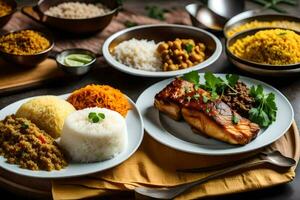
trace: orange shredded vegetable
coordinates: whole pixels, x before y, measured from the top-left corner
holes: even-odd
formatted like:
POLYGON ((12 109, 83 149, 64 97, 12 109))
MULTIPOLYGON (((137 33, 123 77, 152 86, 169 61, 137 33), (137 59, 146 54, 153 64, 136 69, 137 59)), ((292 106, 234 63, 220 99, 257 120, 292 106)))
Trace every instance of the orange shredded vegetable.
POLYGON ((91 107, 98 107, 110 109, 120 113, 121 115, 125 117, 127 113, 130 109, 131 108, 129 103, 127 99, 123 93, 119 90, 107 85, 96 85, 92 84, 84 87, 80 89, 76 90, 68 97, 67 101, 70 103, 78 110, 91 107))

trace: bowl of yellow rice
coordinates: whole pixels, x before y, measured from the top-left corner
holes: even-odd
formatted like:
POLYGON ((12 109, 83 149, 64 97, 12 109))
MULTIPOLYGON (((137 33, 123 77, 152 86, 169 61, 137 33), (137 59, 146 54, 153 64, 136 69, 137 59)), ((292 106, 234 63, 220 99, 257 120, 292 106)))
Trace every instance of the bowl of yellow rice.
POLYGON ((54 42, 51 35, 44 31, 40 30, 24 29, 26 30, 21 30, 10 32, 0 36, 0 54, 3 59, 9 62, 12 62, 19 65, 26 66, 36 66, 47 58, 54 45, 54 42))
POLYGON ((226 43, 226 52, 228 56, 230 61, 239 68, 243 70, 252 69, 256 69, 257 72, 262 71, 270 70, 274 70, 275 73, 280 71, 289 70, 294 70, 291 72, 295 72, 295 69, 300 69, 300 36, 299 32, 291 30, 285 29, 273 28, 263 28, 253 29, 239 33, 228 39, 226 43))

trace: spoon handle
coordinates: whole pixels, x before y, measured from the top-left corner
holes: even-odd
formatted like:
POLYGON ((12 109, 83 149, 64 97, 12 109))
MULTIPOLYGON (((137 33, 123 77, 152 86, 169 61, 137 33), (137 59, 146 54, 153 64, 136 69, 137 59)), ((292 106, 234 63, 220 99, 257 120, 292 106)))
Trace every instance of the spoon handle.
POLYGON ((265 160, 258 160, 260 161, 256 161, 249 163, 245 163, 237 165, 232 167, 226 168, 222 170, 210 175, 206 177, 193 182, 178 186, 176 187, 180 187, 185 188, 184 192, 185 191, 190 188, 194 186, 198 185, 205 182, 219 177, 226 174, 239 170, 244 169, 255 166, 260 165, 264 163, 269 162, 265 160))
POLYGON ((221 176, 232 172, 251 167, 260 165, 264 163, 269 163, 269 161, 267 160, 258 160, 260 161, 256 161, 248 163, 243 163, 232 167, 226 168, 222 170, 208 176, 204 178, 202 178, 193 182, 188 183, 173 187, 169 188, 164 188, 160 189, 156 188, 146 188, 140 187, 135 189, 135 192, 144 196, 161 199, 172 199, 181 194, 187 190, 197 185, 201 184, 205 182, 221 176))

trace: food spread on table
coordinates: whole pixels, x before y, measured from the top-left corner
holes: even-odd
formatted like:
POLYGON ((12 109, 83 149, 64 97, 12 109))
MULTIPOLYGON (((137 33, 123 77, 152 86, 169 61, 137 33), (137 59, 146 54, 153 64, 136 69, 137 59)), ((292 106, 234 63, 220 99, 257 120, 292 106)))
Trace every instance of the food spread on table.
MULTIPOLYGON (((0 167, 17 174, 41 178, 67 178, 99 172, 114 167, 128 159, 138 148, 143 138, 144 128, 156 140, 166 146, 188 153, 212 156, 230 155, 255 151, 281 138, 291 125, 294 116, 293 109, 287 99, 273 87, 257 80, 229 73, 223 74, 211 73, 218 68, 209 69, 216 65, 222 51, 221 36, 203 29, 185 25, 173 24, 142 25, 143 23, 132 22, 136 16, 125 16, 119 28, 117 24, 108 26, 111 19, 105 18, 110 14, 115 15, 119 10, 119 4, 107 3, 88 3, 72 1, 49 3, 46 9, 39 5, 33 10, 41 16, 40 22, 52 31, 53 25, 46 20, 59 20, 68 30, 59 29, 53 32, 57 41, 66 41, 65 49, 59 52, 52 52, 47 59, 56 54, 57 63, 68 69, 76 71, 65 76, 63 80, 69 84, 75 83, 66 76, 84 75, 79 71, 92 64, 102 54, 107 63, 121 71, 129 74, 155 78, 168 76, 172 78, 157 83, 142 91, 135 104, 125 93, 138 90, 133 84, 143 84, 144 79, 134 82, 120 82, 118 78, 124 75, 103 70, 108 79, 102 80, 98 78, 96 69, 93 78, 97 79, 80 88, 73 90, 68 94, 59 96, 51 95, 36 96, 13 103, 0 110, 0 167), (89 51, 93 41, 88 38, 98 39, 97 31, 92 31, 88 34, 81 34, 71 29, 69 23, 80 31, 92 26, 106 28, 101 37, 107 37, 102 49, 94 53, 89 51), (130 86, 129 91, 117 89, 105 82, 115 80, 112 85, 119 84, 130 86), (86 39, 84 48, 68 49, 81 39, 86 39), (206 68, 204 75, 197 72, 206 68), (130 29, 120 30, 124 25, 130 29)), ((225 47, 229 59, 233 57, 252 62, 246 67, 260 69, 257 65, 266 65, 283 70, 290 65, 295 65, 294 70, 299 70, 300 50, 299 21, 286 19, 256 19, 254 14, 253 19, 241 23, 237 21, 228 29, 224 29, 224 36, 228 36, 225 47), (234 37, 239 38, 233 43, 227 42, 234 37), (262 29, 250 34, 256 28, 262 29)), ((45 32, 32 28, 7 33, 0 36, 0 53, 15 56, 5 61, 12 59, 21 60, 26 57, 36 56, 51 50, 54 44, 52 38, 45 32)), ((154 6, 146 6, 147 15, 157 20, 165 20, 171 12, 154 6)), ((12 12, 13 7, 0 0, 0 17, 12 12)), ((144 171, 148 169, 143 160, 139 160, 138 168, 144 171)), ((146 162, 156 164, 155 156, 146 162)), ((79 83, 85 79, 76 78, 79 83)), ((156 153, 154 148, 148 154, 156 153)), ((233 65, 238 65, 231 59, 233 65)))

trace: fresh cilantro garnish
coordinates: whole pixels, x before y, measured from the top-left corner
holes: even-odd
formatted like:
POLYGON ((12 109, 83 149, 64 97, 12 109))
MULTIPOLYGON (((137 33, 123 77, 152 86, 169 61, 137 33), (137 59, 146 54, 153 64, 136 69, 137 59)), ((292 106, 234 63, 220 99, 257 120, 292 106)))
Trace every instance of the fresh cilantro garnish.
POLYGON ((197 100, 200 98, 200 94, 197 93, 193 95, 193 97, 196 101, 197 100))
POLYGON ((234 113, 232 116, 232 121, 234 124, 238 124, 239 120, 239 119, 234 113))
POLYGON ((210 109, 208 108, 206 108, 206 112, 209 113, 210 111, 210 109))
POLYGON ((133 27, 139 25, 135 22, 131 22, 133 21, 126 20, 124 23, 124 25, 128 28, 133 27))
POLYGON ((145 10, 147 10, 148 14, 147 13, 148 17, 149 17, 163 21, 165 20, 165 18, 164 14, 167 12, 169 12, 169 10, 165 9, 159 7, 154 5, 155 6, 147 6, 146 5, 145 10))
POLYGON ((89 121, 93 123, 98 123, 98 122, 103 120, 105 119, 105 115, 104 113, 100 113, 90 112, 88 116, 89 121))
POLYGON ((250 94, 255 100, 255 102, 258 106, 249 110, 249 119, 254 122, 258 124, 262 127, 266 127, 270 125, 274 120, 275 122, 277 111, 277 107, 275 101, 275 96, 273 93, 265 94, 261 85, 256 86, 258 87, 252 86, 250 90, 250 94))
POLYGON ((26 129, 29 128, 29 125, 25 123, 24 122, 21 126, 22 129, 26 129))
POLYGON ((208 98, 207 97, 203 95, 202 97, 202 101, 205 103, 207 103, 208 102, 208 98))
POLYGON ((193 49, 194 45, 192 44, 186 44, 185 46, 185 50, 189 53, 191 53, 193 49))
POLYGON ((183 75, 183 79, 192 83, 196 86, 196 85, 200 85, 199 84, 200 77, 197 71, 192 71, 183 75))
POLYGON ((233 88, 237 82, 239 78, 239 76, 234 74, 226 75, 226 79, 223 79, 214 75, 212 72, 206 72, 204 76, 205 80, 205 84, 200 86, 211 93, 211 99, 214 101, 219 98, 219 94, 223 94, 227 88, 229 88, 233 91, 237 93, 239 93, 233 88))

